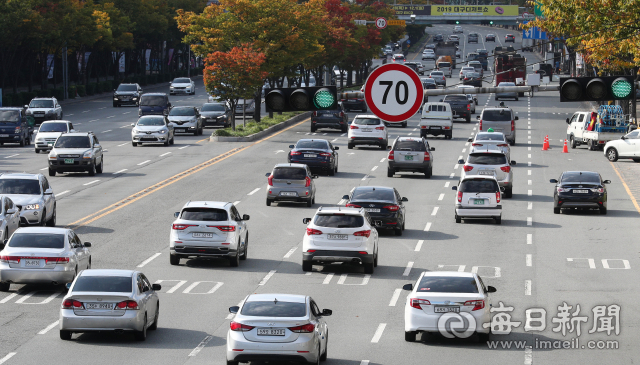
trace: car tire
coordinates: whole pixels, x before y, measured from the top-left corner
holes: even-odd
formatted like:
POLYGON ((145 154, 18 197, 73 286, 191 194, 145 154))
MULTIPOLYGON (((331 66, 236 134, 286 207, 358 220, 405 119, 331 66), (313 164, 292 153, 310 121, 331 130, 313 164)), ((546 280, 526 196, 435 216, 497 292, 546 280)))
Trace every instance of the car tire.
POLYGON ((136 340, 141 342, 146 340, 147 336, 147 318, 145 313, 143 328, 141 331, 134 331, 134 335, 136 340))
MULTIPOLYGON (((193 133, 194 136, 198 136, 199 135, 199 131, 197 127, 196 128, 196 129, 193 133)), ((168 146, 168 142, 167 140, 167 144, 168 146)))
MULTIPOLYGON (((167 147, 170 145, 170 140, 168 139, 164 142, 164 146, 167 147)), ((195 132, 194 135, 196 135, 195 132)))
POLYGON ((408 124, 408 122, 406 121, 402 123, 402 128, 406 128, 408 124))
POLYGON ((158 325, 159 313, 159 302, 158 302, 155 315, 153 324, 149 327, 149 330, 157 330, 158 325))
POLYGON ((179 265, 180 263, 180 256, 172 254, 169 255, 170 263, 172 265, 179 265))
POLYGON ((600 208, 599 210, 601 215, 606 215, 607 213, 607 208, 600 208))
POLYGON ((384 143, 385 144, 380 145, 380 149, 382 150, 386 150, 388 145, 388 141, 384 143))
POLYGON ((461 223, 462 221, 461 217, 456 214, 455 217, 456 224, 457 223, 461 223))
POLYGON ((569 139, 569 143, 571 148, 574 149, 576 148, 576 143, 573 135, 571 135, 569 139))
POLYGON ((101 160, 101 163, 96 167, 96 171, 99 175, 100 174, 103 172, 104 156, 101 160))
POLYGON ((38 154, 40 153, 40 150, 39 149, 35 149, 35 153, 38 154))
POLYGON ((238 251, 236 251, 236 254, 232 257, 228 257, 229 261, 230 267, 238 267, 240 262, 240 255, 238 251))
POLYGON ((507 198, 512 198, 513 193, 512 190, 514 188, 506 188, 504 192, 504 197, 507 198))
POLYGON ((56 170, 49 168, 49 176, 51 177, 56 176, 56 170))
POLYGON ((95 176, 96 174, 96 168, 95 161, 93 161, 93 162, 90 166, 87 172, 88 172, 89 176, 95 176))
POLYGON ((349 127, 345 126, 341 128, 341 132, 343 133, 347 133, 348 132, 348 128, 349 127))
POLYGON ((618 159, 618 153, 616 149, 614 148, 609 148, 607 151, 607 159, 612 162, 616 162, 618 159))
POLYGON ((353 149, 354 145, 350 143, 348 143, 348 149, 353 149))
POLYGON ((311 134, 312 133, 315 133, 317 129, 316 128, 316 127, 312 125, 310 129, 311 134))
POLYGON ((377 248, 374 256, 374 267, 377 267, 378 265, 378 251, 377 248))
POLYGON ((118 105, 117 103, 113 103, 113 106, 114 108, 119 106, 118 105))
POLYGON ((519 98, 517 97, 516 96, 515 101, 519 101, 519 98))
POLYGON ((389 168, 387 170, 387 177, 393 177, 395 173, 395 169, 389 168))
POLYGON ((246 237, 245 236, 245 241, 243 253, 240 257, 240 260, 246 260, 248 256, 248 233, 246 237))
POLYGON ((515 139, 511 141, 508 143, 512 146, 515 146, 516 142, 515 139))
POLYGON ((60 339, 67 341, 71 340, 72 336, 72 332, 70 331, 64 330, 60 330, 59 333, 60 339))
POLYGON ((469 116, 471 115, 467 116, 466 121, 466 123, 470 123, 471 121, 471 116, 469 116))
POLYGON ((417 332, 415 331, 405 331, 405 341, 408 342, 415 342, 416 340, 417 332))
POLYGON ((374 263, 372 262, 370 263, 365 263, 364 266, 364 273, 367 274, 373 274, 374 272, 374 263))
POLYGON ((494 217, 494 220, 496 224, 500 225, 501 223, 501 216, 497 217, 494 217))
POLYGON ((330 167, 327 172, 328 174, 328 176, 334 176, 335 174, 335 167, 330 167))
POLYGON ((402 228, 395 228, 394 231, 396 236, 402 236, 403 233, 402 228))
POLYGON ((54 205, 53 212, 51 217, 50 219, 46 221, 46 226, 53 227, 57 226, 56 225, 57 211, 55 203, 54 205))
POLYGON ((326 361, 328 356, 328 331, 325 337, 325 350, 321 356, 320 359, 320 361, 326 361))
POLYGON ((19 143, 20 147, 24 147, 26 144, 26 139, 23 135, 22 138, 19 143))
POLYGON ((175 135, 173 135, 170 140, 170 142, 169 140, 170 145, 174 145, 175 141, 175 135))
POLYGON ((425 177, 425 178, 430 179, 432 176, 432 167, 427 167, 429 168, 425 168, 425 173, 424 171, 425 177))
POLYGON ((637 163, 640 162, 640 159, 636 158, 632 160, 637 163))
POLYGON ((226 360, 226 364, 229 365, 239 365, 239 362, 238 361, 226 360))
POLYGON ((139 144, 135 142, 132 142, 132 146, 135 147, 139 144))
POLYGON ((369 111, 368 110, 367 107, 364 107, 362 111, 365 113, 369 111))
POLYGON ((266 206, 271 206, 272 202, 272 200, 268 199, 266 199, 266 206))
POLYGON ((313 203, 313 198, 309 198, 306 203, 307 208, 308 207, 312 207, 313 203))
POLYGON ((559 207, 554 207, 553 210, 554 214, 560 214, 561 212, 561 208, 559 207))
POLYGON ((5 292, 9 291, 10 287, 11 284, 7 282, 0 282, 0 292, 5 292))
POLYGON ((308 260, 303 260, 302 265, 302 271, 307 272, 311 272, 312 270, 312 261, 308 260))

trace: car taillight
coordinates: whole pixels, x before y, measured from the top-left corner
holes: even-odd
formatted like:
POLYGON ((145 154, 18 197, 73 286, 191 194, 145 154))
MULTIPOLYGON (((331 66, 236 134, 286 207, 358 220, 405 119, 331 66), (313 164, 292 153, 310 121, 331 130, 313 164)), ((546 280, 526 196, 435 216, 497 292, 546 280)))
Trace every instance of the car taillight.
POLYGON ((412 298, 410 300, 410 305, 413 309, 414 308, 422 310, 421 305, 429 305, 431 304, 428 300, 424 299, 412 298))
POLYGON ((483 144, 477 143, 473 143, 472 146, 483 146, 483 144))
POLYGON ((293 332, 298 333, 310 333, 314 331, 315 327, 315 325, 311 323, 307 323, 309 324, 301 325, 303 326, 289 327, 288 329, 293 332))
POLYGON ((464 80, 467 81, 470 79, 467 77, 465 77, 464 80))
POLYGON ((379 130, 383 130, 386 128, 383 126, 379 126, 381 127, 377 127, 374 129, 379 130))
POLYGON ((329 153, 321 153, 318 155, 325 157, 329 157, 332 155, 329 153))
POLYGON ((308 177, 305 177, 305 187, 310 187, 311 181, 310 177, 306 176, 308 177))
POLYGON ((467 301, 463 304, 466 306, 473 306, 472 312, 473 311, 479 310, 484 308, 485 304, 484 305, 484 300, 469 300, 471 301, 467 301))
POLYGON ((483 130, 482 129, 482 119, 480 119, 479 122, 479 131, 483 130))
POLYGON ((340 112, 339 115, 340 117, 344 117, 345 115, 345 113, 344 112, 340 112))
POLYGON ((395 212, 399 210, 399 206, 397 205, 392 205, 388 206, 385 206, 382 208, 387 209, 390 211, 395 212))
POLYGON ((429 153, 425 153, 424 156, 424 161, 430 161, 430 157, 429 153))
POLYGON ((20 257, 16 256, 0 256, 0 262, 11 263, 15 264, 19 264, 20 260, 20 257))
POLYGON ((496 203, 500 203, 501 199, 501 192, 497 191, 499 192, 496 192, 496 203))
POLYGON ((227 232, 233 232, 237 229, 236 228, 235 226, 223 226, 207 225, 207 227, 213 228, 217 228, 222 231, 227 232))
POLYGON ((136 301, 131 300, 128 300, 117 303, 114 309, 119 310, 137 310, 139 309, 138 304, 136 301))
POLYGON ((473 170, 473 166, 468 165, 464 165, 463 168, 465 172, 469 172, 469 171, 473 170))
POLYGON ((604 188, 594 188, 589 190, 591 190, 591 192, 604 193, 604 188))
POLYGON ((314 111, 312 114, 312 116, 317 117, 318 115, 317 111, 314 111))
POLYGON ((515 131, 515 123, 513 119, 511 122, 511 131, 515 131))
POLYGON ((295 156, 300 155, 303 153, 296 151, 291 151, 290 154, 291 156, 295 156))
POLYGON ((238 331, 245 332, 250 331, 255 328, 254 326, 250 326, 236 322, 232 321, 230 323, 230 329, 233 331, 238 331))
POLYGON ((346 207, 359 208, 361 208, 361 206, 353 204, 349 204, 351 203, 347 204, 346 203, 346 207))
POLYGON ((467 104, 467 109, 469 112, 470 108, 470 104, 467 104))
POLYGON ((508 144, 498 144, 497 147, 508 147, 508 144))
POLYGON ((172 227, 173 230, 183 230, 189 227, 194 227, 198 225, 180 224, 173 224, 172 227))
POLYGON ((361 231, 358 231, 354 233, 354 236, 365 237, 369 237, 371 233, 371 230, 365 230, 361 231))
POLYGON ((67 263, 71 260, 70 259, 69 257, 48 257, 44 259, 46 264, 50 263, 63 264, 67 263))
POLYGON ((557 187, 557 192, 569 192, 569 190, 561 187, 557 187))
POLYGON ((352 125, 351 124, 350 129, 358 129, 360 128, 354 125, 352 125))
POLYGON ((388 155, 387 159, 390 160, 394 160, 394 152, 395 151, 391 150, 388 155))
POLYGON ((67 299, 63 301, 62 305, 62 309, 75 309, 73 308, 79 309, 84 308, 82 303, 76 300, 68 299, 67 299))
POLYGON ((459 191, 458 190, 457 197, 458 202, 462 202, 463 192, 459 191))
POLYGON ((306 230, 306 234, 309 235, 320 235, 324 233, 322 231, 311 228, 307 228, 306 230))
POLYGON ((499 168, 504 172, 509 173, 511 169, 511 167, 509 166, 503 166, 499 168))
POLYGON ((268 178, 268 184, 269 186, 273 186, 273 175, 270 175, 268 178))

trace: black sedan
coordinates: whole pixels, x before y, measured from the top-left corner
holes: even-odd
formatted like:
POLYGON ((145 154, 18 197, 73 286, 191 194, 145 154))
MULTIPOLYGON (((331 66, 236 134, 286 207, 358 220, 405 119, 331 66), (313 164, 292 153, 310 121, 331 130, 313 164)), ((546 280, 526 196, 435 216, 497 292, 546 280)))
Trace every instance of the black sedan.
POLYGON ((463 85, 468 85, 478 87, 482 87, 482 76, 477 72, 467 72, 464 76, 463 81, 463 85))
POLYGON ((376 229, 390 229, 394 230, 397 236, 401 236, 405 228, 405 217, 406 209, 403 203, 409 200, 401 196, 395 188, 374 186, 361 186, 355 188, 350 195, 344 195, 342 199, 347 200, 346 207, 360 208, 364 208, 376 225, 376 229))
POLYGON ((515 43, 515 36, 511 34, 507 34, 505 37, 505 43, 510 42, 515 43))
POLYGON ((444 42, 444 36, 441 34, 437 34, 433 36, 433 41, 436 42, 444 42))
POLYGON ((291 150, 288 155, 288 163, 295 163, 306 164, 311 170, 321 170, 325 172, 330 176, 336 175, 334 174, 338 172, 338 155, 337 151, 340 147, 334 147, 329 141, 322 139, 301 139, 294 145, 290 145, 291 150))
POLYGON ((123 105, 131 105, 138 106, 140 97, 142 93, 142 88, 137 84, 123 84, 125 83, 119 85, 117 89, 113 93, 113 107, 119 107, 123 105))
POLYGON ((212 102, 203 104, 199 111, 203 122, 203 127, 212 126, 220 126, 225 128, 230 126, 231 116, 232 115, 231 110, 227 105, 226 102, 212 102))
POLYGON ((344 134, 348 131, 348 115, 346 114, 342 104, 339 104, 337 108, 332 110, 321 110, 313 112, 311 118, 311 123, 310 132, 316 132, 317 129, 324 128, 328 128, 341 130, 344 134))
POLYGON ((496 36, 493 34, 487 34, 485 38, 485 40, 486 42, 491 41, 495 42, 496 40, 496 36))
POLYGON ((554 191, 554 214, 560 214, 562 208, 591 209, 599 209, 600 214, 606 214, 607 210, 607 192, 605 184, 610 184, 611 180, 603 180, 598 172, 582 171, 567 171, 562 173, 559 180, 551 179, 550 182, 556 184, 554 191))

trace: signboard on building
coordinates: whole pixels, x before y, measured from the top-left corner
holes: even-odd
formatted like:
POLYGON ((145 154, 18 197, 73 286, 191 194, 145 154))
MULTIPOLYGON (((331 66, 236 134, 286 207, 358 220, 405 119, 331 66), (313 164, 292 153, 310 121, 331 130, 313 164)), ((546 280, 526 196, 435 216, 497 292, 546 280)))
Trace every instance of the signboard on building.
POLYGON ((397 16, 402 15, 431 15, 432 6, 428 5, 392 5, 392 7, 395 11, 397 16))

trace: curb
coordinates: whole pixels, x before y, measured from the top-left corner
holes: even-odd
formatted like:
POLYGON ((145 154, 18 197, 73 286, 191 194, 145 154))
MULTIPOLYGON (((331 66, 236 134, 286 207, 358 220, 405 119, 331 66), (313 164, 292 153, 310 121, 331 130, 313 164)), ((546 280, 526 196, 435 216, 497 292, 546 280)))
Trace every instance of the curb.
POLYGON ((279 124, 270 127, 264 130, 254 134, 247 136, 242 137, 226 136, 214 136, 212 135, 209 139, 210 142, 252 142, 256 140, 262 139, 268 135, 283 129, 301 121, 310 117, 311 112, 305 112, 305 113, 298 115, 279 124))

